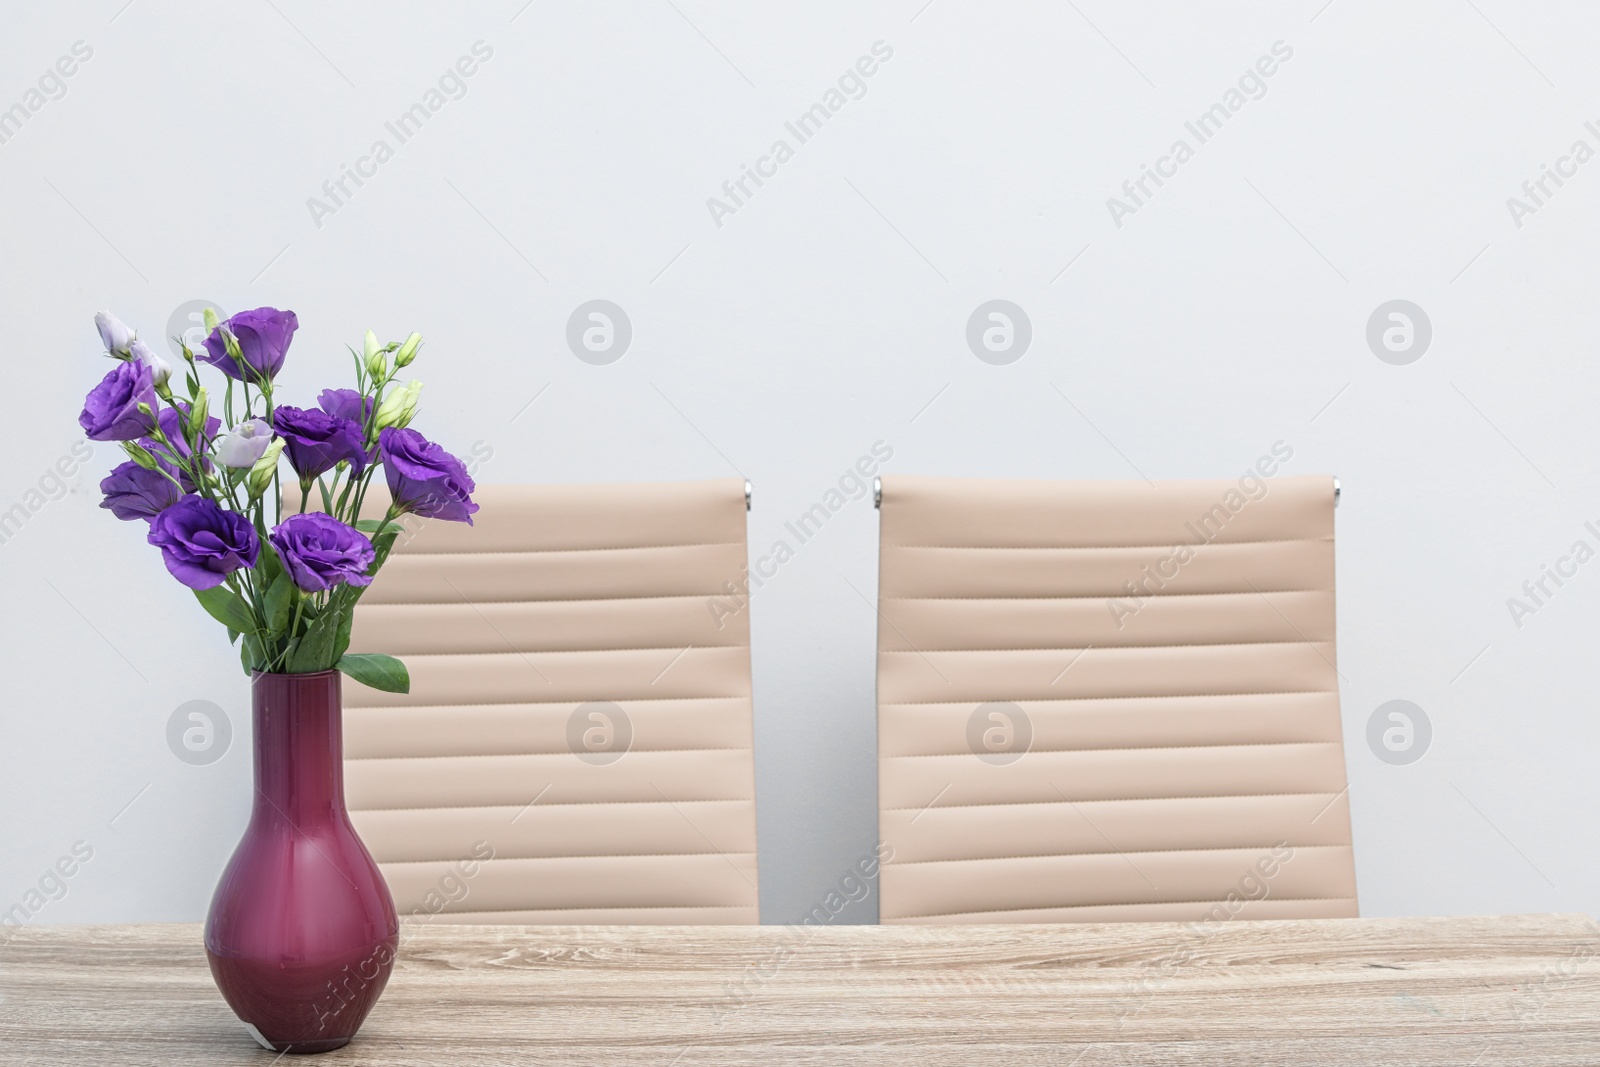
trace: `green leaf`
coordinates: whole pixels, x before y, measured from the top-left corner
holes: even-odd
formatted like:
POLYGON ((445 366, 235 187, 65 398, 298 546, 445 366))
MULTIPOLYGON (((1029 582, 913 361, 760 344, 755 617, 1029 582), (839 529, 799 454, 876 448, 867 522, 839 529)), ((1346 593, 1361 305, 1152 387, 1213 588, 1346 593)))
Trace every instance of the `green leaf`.
POLYGON ((261 580, 270 586, 280 574, 284 573, 281 563, 275 551, 264 536, 261 540, 259 555, 255 569, 261 580))
POLYGON ((391 527, 373 540, 375 552, 375 557, 367 572, 370 575, 376 575, 387 559, 396 540, 403 530, 397 525, 391 527))
POLYGON ((339 611, 340 623, 336 631, 333 651, 333 655, 336 662, 344 657, 350 643, 353 620, 353 604, 342 606, 339 611))
POLYGON ((249 607, 237 594, 222 584, 211 589, 195 591, 195 596, 205 610, 215 619, 231 629, 247 634, 256 631, 258 627, 249 607))
POLYGON ((266 658, 261 643, 255 634, 249 633, 243 635, 241 646, 241 659, 245 672, 249 674, 266 668, 266 658))
POLYGON ((281 572, 267 590, 264 605, 267 629, 274 633, 280 633, 288 627, 291 614, 298 592, 287 572, 281 572))
POLYGON ((410 684, 408 671, 403 662, 391 656, 373 653, 352 653, 343 655, 337 662, 338 669, 355 680, 372 688, 395 693, 408 693, 410 684))
POLYGON ((334 646, 340 621, 340 613, 336 611, 325 611, 314 619, 296 644, 288 659, 287 673, 310 673, 330 669, 335 665, 334 646))
POLYGON ((366 534, 370 535, 376 532, 383 524, 385 520, 373 519, 361 519, 353 524, 357 530, 366 534))
POLYGON ((241 633, 231 627, 228 627, 229 644, 236 644, 238 641, 241 633))

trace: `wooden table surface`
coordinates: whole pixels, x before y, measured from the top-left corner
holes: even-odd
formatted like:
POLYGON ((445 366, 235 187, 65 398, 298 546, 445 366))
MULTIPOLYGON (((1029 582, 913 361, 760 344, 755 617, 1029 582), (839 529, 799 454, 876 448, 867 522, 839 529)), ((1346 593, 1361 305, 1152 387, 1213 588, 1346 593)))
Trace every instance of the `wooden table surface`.
MULTIPOLYGON (((1097 1067, 1103 1064, 1450 1065, 1600 1064, 1600 927, 1582 915, 1396 919, 1069 926, 834 927, 525 927, 410 925, 389 987, 353 1044, 320 1058, 329 1065, 613 1064, 658 1067, 761 1063, 1097 1067)), ((0 949, 0 1064, 269 1065, 276 1057, 253 1043, 212 986, 197 925, 25 927, 0 949)))

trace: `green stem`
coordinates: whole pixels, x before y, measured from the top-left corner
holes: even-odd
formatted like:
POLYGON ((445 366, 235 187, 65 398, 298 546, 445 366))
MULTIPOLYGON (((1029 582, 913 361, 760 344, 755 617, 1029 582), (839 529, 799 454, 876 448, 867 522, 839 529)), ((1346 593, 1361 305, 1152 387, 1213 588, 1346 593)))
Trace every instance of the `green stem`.
POLYGON ((249 571, 240 570, 225 576, 224 581, 230 589, 245 602, 251 613, 252 621, 256 624, 254 632, 259 633, 265 629, 264 617, 259 614, 258 606, 255 602, 254 592, 248 584, 249 571))
POLYGON ((355 477, 347 477, 343 489, 338 498, 336 506, 337 517, 353 526, 355 516, 351 515, 347 516, 345 508, 350 496, 351 492, 357 481, 355 477))
POLYGON ((289 650, 300 624, 303 614, 305 599, 304 595, 297 596, 295 613, 281 647, 273 660, 274 665, 286 667, 289 650))
POLYGON ((361 509, 363 505, 368 485, 372 476, 372 471, 376 464, 371 464, 363 473, 355 499, 353 508, 349 515, 352 524, 361 517, 361 509))

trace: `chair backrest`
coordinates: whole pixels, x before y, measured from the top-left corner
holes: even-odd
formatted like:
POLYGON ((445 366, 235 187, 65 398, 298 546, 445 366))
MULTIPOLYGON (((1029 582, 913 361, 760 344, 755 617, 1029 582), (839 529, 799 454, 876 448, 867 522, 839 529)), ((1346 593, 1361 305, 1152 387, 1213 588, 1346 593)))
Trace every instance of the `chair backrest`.
POLYGON ((744 482, 733 479, 672 484, 481 486, 475 525, 415 521, 357 608, 351 651, 386 651, 405 661, 412 679, 408 696, 379 692, 345 680, 345 787, 353 821, 384 872, 401 913, 447 922, 689 924, 755 923, 758 917, 748 612, 745 608, 746 512, 744 482))
POLYGON ((1234 482, 1046 482, 887 477, 882 478, 878 692, 882 923, 1055 922, 1354 916, 1356 900, 1335 652, 1333 483, 1329 477, 1256 477, 1234 482))

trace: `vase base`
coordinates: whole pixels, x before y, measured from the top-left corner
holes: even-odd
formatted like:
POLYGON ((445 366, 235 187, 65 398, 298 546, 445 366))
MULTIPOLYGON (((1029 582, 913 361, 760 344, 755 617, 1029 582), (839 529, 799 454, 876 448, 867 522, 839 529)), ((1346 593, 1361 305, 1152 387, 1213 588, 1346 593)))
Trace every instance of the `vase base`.
POLYGON ((349 1043, 350 1037, 289 1042, 276 1042, 267 1038, 252 1024, 245 1022, 244 1026, 255 1041, 265 1049, 282 1054, 312 1054, 332 1051, 343 1047, 349 1043))
POLYGON ((344 1039, 311 1041, 291 1043, 270 1043, 269 1047, 274 1051, 284 1054, 312 1054, 332 1051, 343 1047, 349 1043, 349 1037, 344 1039))

